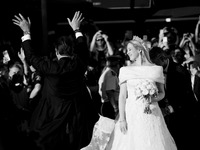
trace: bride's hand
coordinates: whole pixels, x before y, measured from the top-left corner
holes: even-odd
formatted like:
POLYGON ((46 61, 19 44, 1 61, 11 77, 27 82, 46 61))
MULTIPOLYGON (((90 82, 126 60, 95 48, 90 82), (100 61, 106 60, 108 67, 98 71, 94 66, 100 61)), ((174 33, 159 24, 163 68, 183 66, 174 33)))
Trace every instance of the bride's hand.
POLYGON ((127 127, 127 123, 124 119, 123 121, 119 121, 120 125, 120 129, 123 134, 126 134, 128 128, 127 127))

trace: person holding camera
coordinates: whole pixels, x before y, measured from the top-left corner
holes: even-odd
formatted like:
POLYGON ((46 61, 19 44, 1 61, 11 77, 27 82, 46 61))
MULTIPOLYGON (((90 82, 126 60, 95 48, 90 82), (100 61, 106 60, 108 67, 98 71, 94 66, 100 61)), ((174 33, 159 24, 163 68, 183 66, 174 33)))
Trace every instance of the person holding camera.
POLYGON ((171 53, 177 45, 179 42, 179 38, 177 29, 173 27, 164 27, 162 30, 161 28, 159 34, 158 47, 159 47, 163 49, 165 52, 166 50, 166 53, 170 55, 171 53))
MULTIPOLYGON (((192 130, 191 123, 193 120, 193 111, 195 99, 192 89, 191 84, 190 74, 188 70, 179 62, 175 61, 174 58, 175 56, 177 59, 176 53, 179 51, 176 51, 179 45, 178 46, 175 42, 175 32, 171 30, 167 30, 167 31, 168 32, 164 31, 163 37, 167 37, 167 39, 166 44, 168 48, 164 47, 159 47, 159 49, 155 49, 155 48, 150 50, 150 57, 151 59, 155 64, 163 66, 163 68, 165 76, 165 94, 166 92, 164 99, 165 100, 167 101, 166 106, 170 105, 172 111, 170 111, 169 115, 166 115, 165 118, 168 128, 175 140, 178 148, 183 150, 188 148, 187 147, 192 144, 193 138, 189 139, 189 140, 182 136, 182 133, 187 134, 185 135, 191 136, 192 130), (186 130, 187 127, 190 130, 186 130)), ((164 42, 166 41, 161 41, 164 42)))

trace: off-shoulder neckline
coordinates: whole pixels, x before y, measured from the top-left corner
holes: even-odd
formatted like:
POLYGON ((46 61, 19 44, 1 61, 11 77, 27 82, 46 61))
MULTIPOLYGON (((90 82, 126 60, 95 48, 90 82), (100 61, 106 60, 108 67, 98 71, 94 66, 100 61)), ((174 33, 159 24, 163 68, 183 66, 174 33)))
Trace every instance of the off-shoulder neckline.
POLYGON ((126 67, 163 67, 158 65, 152 64, 154 65, 143 65, 139 66, 135 65, 136 66, 132 65, 126 67))

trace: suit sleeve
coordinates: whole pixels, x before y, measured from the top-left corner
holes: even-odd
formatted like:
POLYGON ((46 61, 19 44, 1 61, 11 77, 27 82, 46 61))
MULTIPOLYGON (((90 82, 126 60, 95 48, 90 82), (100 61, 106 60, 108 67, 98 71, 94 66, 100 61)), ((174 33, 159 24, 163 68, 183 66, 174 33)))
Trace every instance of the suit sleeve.
POLYGON ((88 64, 90 53, 89 54, 89 49, 87 45, 86 38, 85 36, 79 36, 76 40, 74 53, 79 57, 82 62, 86 65, 88 64))
POLYGON ((47 59, 44 59, 44 57, 36 55, 35 51, 32 46, 31 39, 28 39, 22 42, 22 46, 25 52, 26 57, 30 64, 33 65, 34 68, 37 68, 35 69, 42 73, 47 73, 53 71, 51 70, 55 70, 54 64, 53 66, 51 62, 51 61, 47 59))

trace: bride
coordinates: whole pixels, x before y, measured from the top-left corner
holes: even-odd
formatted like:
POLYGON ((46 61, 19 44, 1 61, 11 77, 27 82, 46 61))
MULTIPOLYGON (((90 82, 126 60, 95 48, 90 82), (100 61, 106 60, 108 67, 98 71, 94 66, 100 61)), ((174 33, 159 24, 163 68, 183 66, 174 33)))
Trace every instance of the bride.
POLYGON ((119 119, 115 125, 115 128, 108 144, 105 150, 176 150, 177 148, 173 138, 170 133, 167 127, 160 109, 158 105, 158 101, 162 100, 165 94, 164 89, 164 81, 163 68, 152 63, 149 57, 148 51, 142 40, 138 37, 134 36, 132 40, 127 44, 127 53, 130 59, 131 63, 129 66, 123 67, 120 70, 119 76, 120 84, 119 107, 119 119))
POLYGON ((120 91, 119 96, 119 118, 116 122, 110 133, 109 141, 102 147, 94 148, 91 150, 158 150, 177 150, 176 144, 167 127, 160 109, 158 105, 158 101, 162 100, 165 94, 164 87, 164 81, 163 68, 152 63, 149 57, 149 53, 143 41, 138 37, 134 35, 133 39, 128 42, 127 47, 127 54, 129 57, 131 62, 129 66, 125 66, 120 69, 119 76, 120 91))

